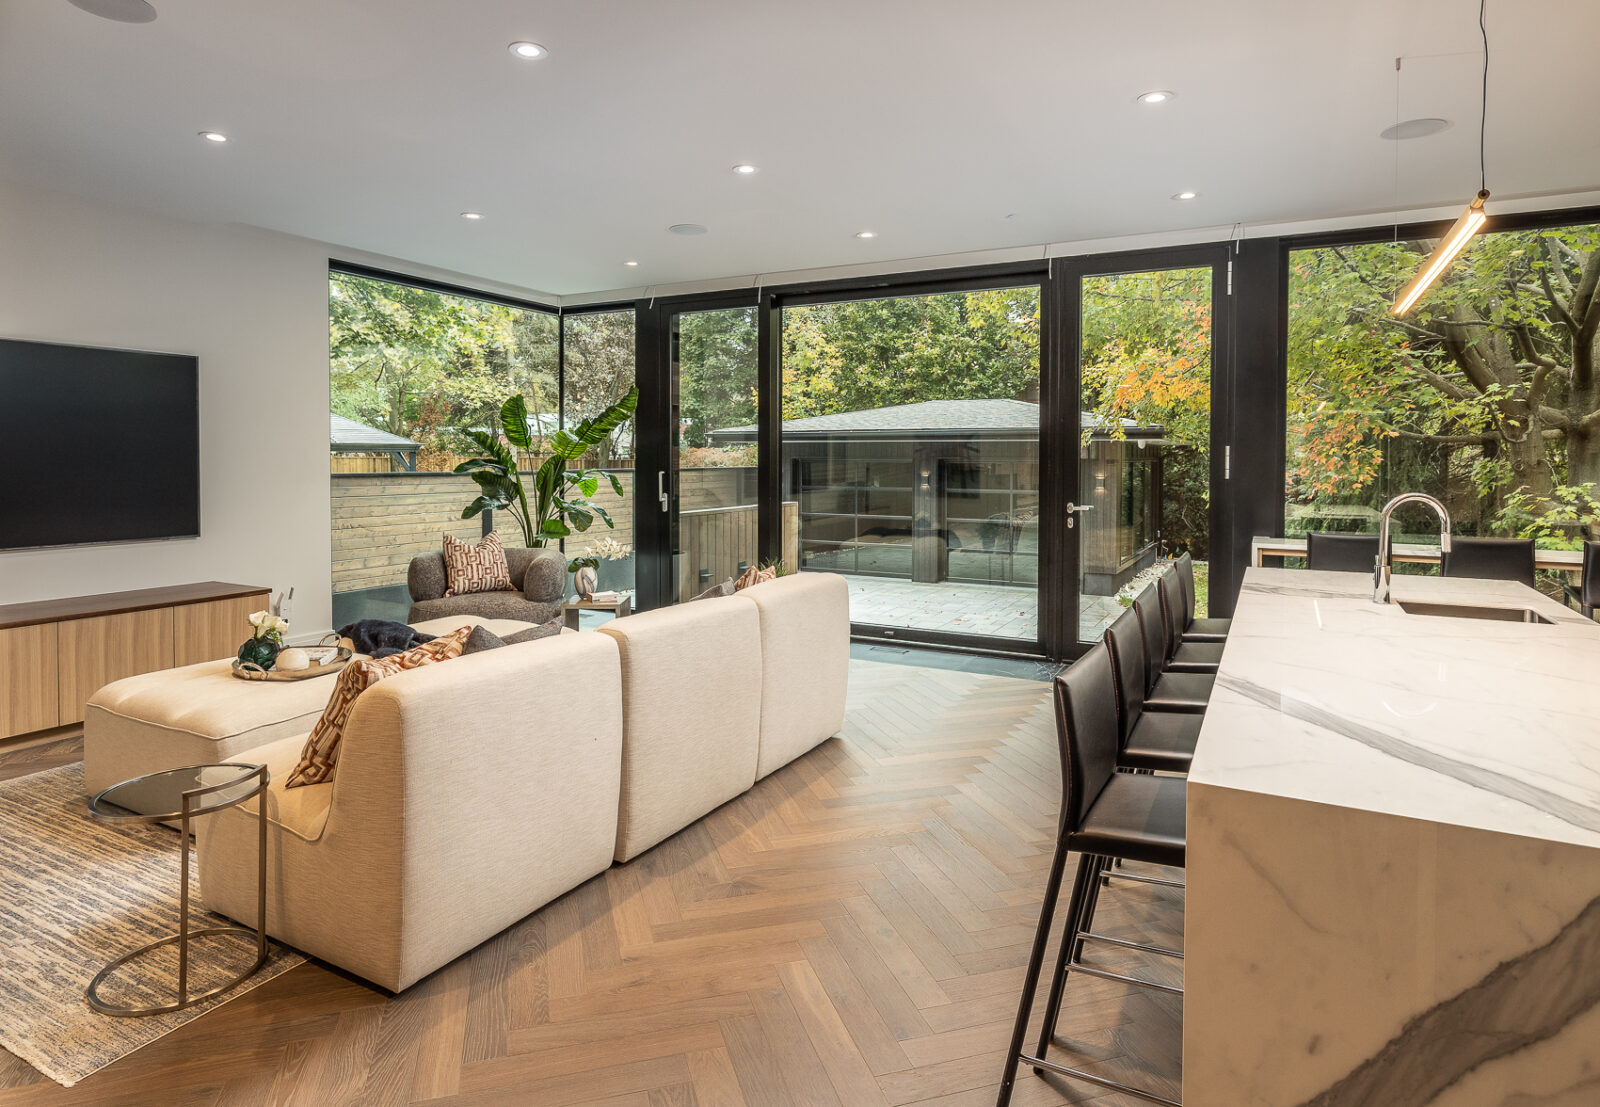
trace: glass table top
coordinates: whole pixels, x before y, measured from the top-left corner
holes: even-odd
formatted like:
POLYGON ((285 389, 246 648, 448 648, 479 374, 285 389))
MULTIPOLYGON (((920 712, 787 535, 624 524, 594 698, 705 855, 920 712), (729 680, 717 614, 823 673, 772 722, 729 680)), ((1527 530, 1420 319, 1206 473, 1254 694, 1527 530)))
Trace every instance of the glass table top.
POLYGON ((108 822, 153 822, 181 818, 184 793, 215 788, 191 799, 190 816, 198 815, 228 807, 250 797, 265 786, 267 777, 257 764, 216 764, 175 769, 134 778, 104 790, 89 801, 89 813, 96 818, 108 822))

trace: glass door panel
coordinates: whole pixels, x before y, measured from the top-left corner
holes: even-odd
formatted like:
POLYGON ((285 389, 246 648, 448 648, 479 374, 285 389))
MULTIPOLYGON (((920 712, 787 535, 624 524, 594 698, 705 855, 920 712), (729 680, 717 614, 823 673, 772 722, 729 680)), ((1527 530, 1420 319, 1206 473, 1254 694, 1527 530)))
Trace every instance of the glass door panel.
POLYGON ((759 564, 757 400, 758 369, 756 307, 680 312, 671 316, 671 432, 670 517, 674 602, 685 601, 759 564))
POLYGON ((970 642, 1007 649, 1032 649, 1039 642, 1040 456, 1040 287, 1032 285, 800 305, 782 311, 783 406, 782 453, 785 548, 796 550, 797 569, 839 572, 847 578, 857 633, 914 641, 970 642))
POLYGON ((1083 276, 1080 295, 1082 345, 1079 352, 1080 430, 1076 508, 1069 534, 1077 533, 1079 641, 1092 644, 1163 565, 1187 550, 1195 560, 1198 615, 1205 615, 1210 541, 1212 389, 1212 266, 1083 276))

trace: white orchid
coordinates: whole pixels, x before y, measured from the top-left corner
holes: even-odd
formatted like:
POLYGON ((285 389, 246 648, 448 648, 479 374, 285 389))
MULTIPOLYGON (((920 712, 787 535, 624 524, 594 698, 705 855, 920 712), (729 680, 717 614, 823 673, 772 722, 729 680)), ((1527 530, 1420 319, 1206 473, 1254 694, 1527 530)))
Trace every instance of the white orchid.
POLYGON ((598 541, 591 549, 591 555, 610 561, 625 559, 633 553, 631 546, 620 542, 613 537, 607 536, 598 541))
POLYGON ((260 611, 249 615, 249 622, 255 628, 253 637, 260 639, 264 638, 282 642, 289 625, 287 620, 268 611, 260 611))

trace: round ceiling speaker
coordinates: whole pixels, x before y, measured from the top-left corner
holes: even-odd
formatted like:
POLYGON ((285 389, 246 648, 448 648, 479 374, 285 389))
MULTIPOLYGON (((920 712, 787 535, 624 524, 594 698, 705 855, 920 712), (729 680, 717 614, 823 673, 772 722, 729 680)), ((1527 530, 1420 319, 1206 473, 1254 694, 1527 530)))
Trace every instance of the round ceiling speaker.
POLYGON ((1415 139, 1425 137, 1442 132, 1451 126, 1450 121, 1440 118, 1429 117, 1405 120, 1390 126, 1379 133, 1381 138, 1394 141, 1415 139))
POLYGON ((674 234, 688 236, 697 236, 706 234, 708 229, 702 225, 686 223, 673 225, 668 228, 669 232, 674 234))
POLYGON ((146 0, 68 0, 76 7, 82 10, 109 20, 125 23, 146 23, 154 21, 157 17, 156 9, 146 0))

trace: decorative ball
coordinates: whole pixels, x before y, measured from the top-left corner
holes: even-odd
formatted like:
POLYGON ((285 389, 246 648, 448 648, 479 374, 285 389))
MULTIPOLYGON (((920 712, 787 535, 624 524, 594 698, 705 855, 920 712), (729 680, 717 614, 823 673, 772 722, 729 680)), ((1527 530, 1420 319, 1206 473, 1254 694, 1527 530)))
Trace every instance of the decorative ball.
POLYGON ((269 639, 251 638, 240 647, 237 655, 239 660, 257 665, 264 670, 271 670, 280 651, 279 645, 269 639))
POLYGON ((280 671, 290 672, 304 670, 310 667, 310 658, 306 650, 296 647, 290 647, 280 651, 276 657, 275 668, 280 671))

